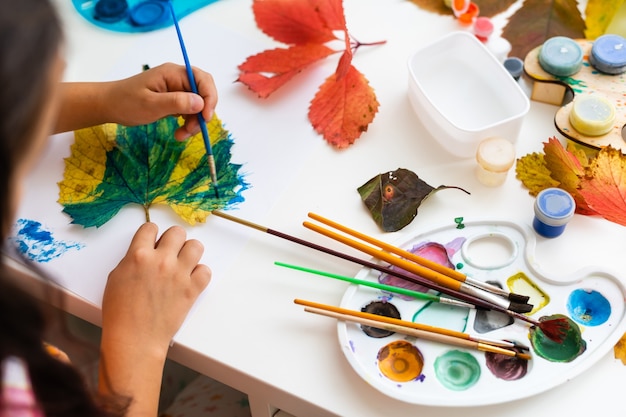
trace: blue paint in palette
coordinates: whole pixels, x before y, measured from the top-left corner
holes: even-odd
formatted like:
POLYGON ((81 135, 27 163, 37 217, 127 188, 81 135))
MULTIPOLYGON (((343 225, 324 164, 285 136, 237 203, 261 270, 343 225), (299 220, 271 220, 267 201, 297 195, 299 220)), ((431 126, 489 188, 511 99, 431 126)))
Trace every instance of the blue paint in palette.
MULTIPOLYGON (((173 25, 167 0, 72 0, 73 5, 79 14, 93 24, 102 28, 118 32, 132 33, 153 31, 173 25)), ((172 0, 172 4, 179 19, 218 0, 172 0)))
POLYGON ((9 239, 16 243, 17 249, 30 260, 41 263, 45 263, 61 256, 71 250, 81 250, 85 245, 77 242, 63 241, 56 239, 50 231, 43 228, 41 223, 33 220, 23 219, 19 219, 15 226, 16 234, 9 239))
POLYGON ((567 308, 570 315, 573 320, 581 324, 588 326, 597 326, 606 322, 611 314, 611 306, 609 302, 600 292, 594 290, 578 289, 570 294, 567 301, 567 308))

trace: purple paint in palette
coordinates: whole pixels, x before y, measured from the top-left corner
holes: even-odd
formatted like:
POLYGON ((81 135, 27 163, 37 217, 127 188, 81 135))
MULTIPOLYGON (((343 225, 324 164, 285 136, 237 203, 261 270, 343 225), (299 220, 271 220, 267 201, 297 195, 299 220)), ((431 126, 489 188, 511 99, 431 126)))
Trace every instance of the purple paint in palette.
MULTIPOLYGON (((394 333, 387 336, 369 337, 359 326, 338 322, 340 344, 350 347, 342 350, 355 371, 378 390, 396 399, 415 404, 442 406, 484 405, 516 400, 545 391, 571 379, 610 351, 626 330, 626 290, 618 278, 605 271, 588 268, 556 281, 543 274, 533 260, 536 236, 531 226, 504 221, 467 222, 465 228, 458 229, 450 225, 419 235, 399 246, 416 250, 421 247, 420 255, 445 265, 461 265, 466 276, 488 282, 512 292, 531 297, 529 302, 535 306, 528 316, 540 321, 564 316, 569 324, 566 336, 558 347, 537 328, 503 313, 474 310, 462 307, 446 306, 426 300, 406 299, 394 294, 384 299, 388 308, 395 307, 402 319, 473 334, 482 339, 513 341, 515 351, 530 353, 532 359, 528 361, 499 354, 452 348, 448 345, 394 333), (498 251, 489 250, 485 258, 485 239, 503 244, 502 254, 512 258, 504 262, 496 256, 498 251), (423 367, 416 378, 421 361, 415 358, 423 358, 423 367), (450 242, 455 242, 454 248, 449 250, 450 242)), ((345 293, 341 303, 342 308, 357 310, 373 302, 380 302, 383 291, 352 285, 345 293)), ((362 269, 356 278, 377 281, 380 273, 370 269, 362 269)))

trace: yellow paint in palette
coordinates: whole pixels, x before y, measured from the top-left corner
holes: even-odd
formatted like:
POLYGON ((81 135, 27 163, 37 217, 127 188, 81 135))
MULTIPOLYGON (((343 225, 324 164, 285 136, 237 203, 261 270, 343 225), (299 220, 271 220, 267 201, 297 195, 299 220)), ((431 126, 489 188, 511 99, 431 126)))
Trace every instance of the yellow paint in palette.
POLYGON ((378 353, 378 366, 381 373, 391 380, 398 382, 408 382, 416 379, 421 375, 424 363, 423 357, 419 349, 409 342, 403 340, 399 340, 390 343, 382 347, 378 353))
POLYGON ((533 305, 533 309, 527 314, 532 315, 547 305, 550 301, 549 295, 539 288, 527 275, 522 272, 518 272, 517 274, 513 275, 507 279, 507 285, 510 291, 514 293, 526 295, 530 297, 528 303, 533 305))

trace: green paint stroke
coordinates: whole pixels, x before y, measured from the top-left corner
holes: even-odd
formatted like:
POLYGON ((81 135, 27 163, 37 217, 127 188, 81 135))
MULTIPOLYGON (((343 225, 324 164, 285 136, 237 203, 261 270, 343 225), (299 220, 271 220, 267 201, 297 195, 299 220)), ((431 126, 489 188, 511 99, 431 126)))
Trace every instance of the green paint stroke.
POLYGON ((554 362, 571 362, 583 353, 586 349, 586 343, 582 338, 580 328, 572 320, 565 316, 560 314, 556 314, 550 316, 542 317, 541 321, 565 318, 568 322, 569 326, 565 332, 564 337, 561 343, 551 340, 537 327, 532 327, 530 331, 530 340, 534 350, 538 355, 547 360, 554 362))
POLYGON ((244 200, 242 193, 248 186, 239 173, 240 165, 230 163, 233 142, 228 132, 222 128, 213 129, 213 150, 219 181, 219 199, 215 194, 210 178, 207 157, 204 148, 198 146, 191 157, 184 153, 190 141, 175 141, 173 133, 179 125, 176 118, 168 117, 151 124, 133 127, 117 126, 114 148, 106 152, 106 164, 103 178, 92 193, 93 199, 72 203, 64 202, 64 212, 72 217, 73 223, 88 227, 94 226, 99 227, 115 216, 124 205, 133 203, 143 206, 149 221, 149 207, 153 204, 165 204, 174 208, 181 217, 192 224, 203 220, 212 210, 234 205, 244 200))

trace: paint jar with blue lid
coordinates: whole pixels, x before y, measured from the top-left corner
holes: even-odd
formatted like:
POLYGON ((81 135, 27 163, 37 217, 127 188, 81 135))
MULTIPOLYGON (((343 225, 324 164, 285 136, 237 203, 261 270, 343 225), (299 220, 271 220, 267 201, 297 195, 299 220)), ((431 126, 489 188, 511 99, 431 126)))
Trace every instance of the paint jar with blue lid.
POLYGON ((539 235, 549 238, 555 238, 562 234, 567 224, 574 215, 576 204, 571 194, 564 190, 559 188, 548 188, 543 190, 537 195, 534 207, 535 216, 533 222, 533 228, 539 235))
POLYGON ((577 42, 570 38, 562 36, 555 36, 545 41, 542 45, 540 49, 538 58, 540 66, 547 72, 553 75, 566 77, 576 74, 582 68, 583 58, 583 52, 582 48, 577 42))
POLYGON ((589 57, 589 62, 594 68, 603 73, 613 75, 617 75, 626 72, 626 40, 621 36, 614 34, 608 34, 598 37, 593 43, 589 57))

